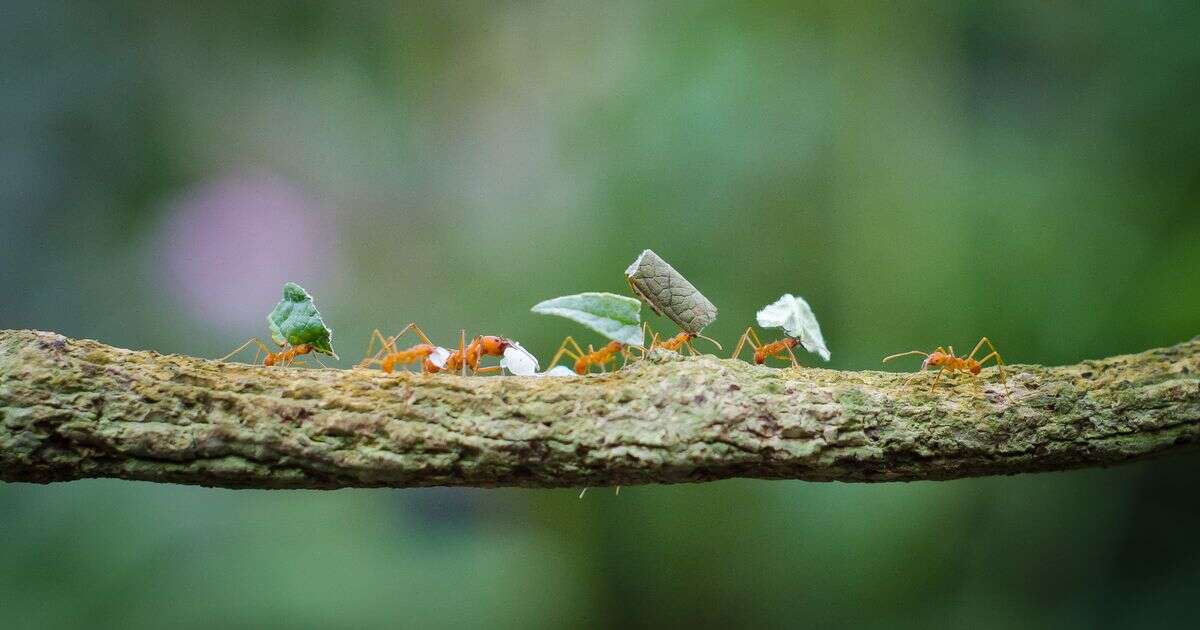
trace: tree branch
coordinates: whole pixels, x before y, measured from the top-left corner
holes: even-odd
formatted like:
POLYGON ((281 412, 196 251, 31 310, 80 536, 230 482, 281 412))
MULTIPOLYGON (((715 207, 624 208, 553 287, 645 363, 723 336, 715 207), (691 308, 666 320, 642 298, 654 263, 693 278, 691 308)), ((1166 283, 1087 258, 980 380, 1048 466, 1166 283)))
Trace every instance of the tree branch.
POLYGON ((931 394, 928 374, 905 387, 906 374, 769 368, 714 357, 686 358, 659 351, 617 373, 576 378, 467 377, 358 370, 268 368, 123 349, 38 331, 0 331, 0 480, 42 483, 103 477, 239 488, 298 488, 456 486, 573 487, 707 481, 735 477, 856 481, 930 480, 1111 465, 1194 446, 1200 439, 1200 338, 1167 348, 1060 367, 1010 365, 1007 395, 990 368, 979 381, 949 377, 931 394))

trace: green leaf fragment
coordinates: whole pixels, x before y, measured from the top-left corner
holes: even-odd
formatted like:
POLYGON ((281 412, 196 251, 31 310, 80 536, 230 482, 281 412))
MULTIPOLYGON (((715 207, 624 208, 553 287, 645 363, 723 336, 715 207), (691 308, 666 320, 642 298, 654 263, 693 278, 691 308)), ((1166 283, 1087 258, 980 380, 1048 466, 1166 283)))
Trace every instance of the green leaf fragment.
POLYGON ((267 317, 272 339, 279 345, 289 344, 293 346, 308 344, 317 352, 338 358, 331 345, 332 331, 325 325, 310 294, 297 284, 288 281, 283 288, 283 298, 275 307, 267 317))
POLYGON ((610 293, 596 292, 587 292, 547 300, 537 304, 531 310, 535 313, 560 316, 579 323, 608 338, 629 345, 641 345, 644 340, 640 317, 641 303, 637 299, 610 293))

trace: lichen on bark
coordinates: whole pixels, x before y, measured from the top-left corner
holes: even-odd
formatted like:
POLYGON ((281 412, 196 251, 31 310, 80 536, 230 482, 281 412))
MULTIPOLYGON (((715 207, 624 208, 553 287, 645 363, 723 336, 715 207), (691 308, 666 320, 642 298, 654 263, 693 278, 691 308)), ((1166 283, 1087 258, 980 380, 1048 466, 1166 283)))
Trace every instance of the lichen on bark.
POLYGON ((241 488, 300 488, 462 486, 570 487, 695 482, 735 477, 855 481, 930 480, 1111 465, 1193 447, 1200 439, 1200 339, 1146 352, 1058 367, 1008 365, 1008 393, 986 369, 981 380, 949 378, 931 392, 928 374, 905 386, 906 373, 770 368, 708 356, 693 358, 658 351, 618 372, 566 378, 474 377, 334 369, 268 368, 117 348, 39 331, 0 331, 0 480, 41 483, 103 477, 241 488))

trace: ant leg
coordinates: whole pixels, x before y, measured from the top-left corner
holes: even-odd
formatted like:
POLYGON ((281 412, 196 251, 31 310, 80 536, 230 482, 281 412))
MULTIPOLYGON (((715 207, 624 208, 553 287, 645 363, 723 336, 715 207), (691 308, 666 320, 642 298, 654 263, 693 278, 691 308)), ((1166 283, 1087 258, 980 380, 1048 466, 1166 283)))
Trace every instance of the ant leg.
POLYGON ((414 322, 409 324, 399 333, 395 336, 398 338, 411 328, 413 332, 417 335, 422 342, 428 345, 436 346, 426 335, 420 327, 414 322))
POLYGON ((734 351, 730 358, 736 360, 747 342, 749 342, 757 350, 757 346, 750 340, 750 335, 752 331, 752 327, 748 327, 737 343, 734 351))
POLYGON ((253 343, 257 341, 261 344, 261 341, 257 340, 257 338, 250 338, 242 344, 232 351, 226 355, 215 360, 223 362, 225 361, 241 351, 253 343))
POLYGON ((391 349, 398 335, 389 339, 383 336, 379 329, 375 329, 372 334, 363 360, 355 367, 367 367, 379 359, 380 355, 391 349), (379 351, 373 355, 371 353, 377 339, 380 341, 381 347, 379 351))
POLYGON ((650 332, 651 336, 651 340, 649 344, 641 346, 634 346, 640 351, 640 355, 639 359, 644 359, 647 353, 648 353, 654 349, 658 342, 659 334, 651 329, 648 322, 643 322, 643 344, 645 341, 645 335, 650 332))
POLYGON ((258 348, 254 363, 257 364, 258 360, 258 354, 265 353, 270 354, 270 349, 262 342, 257 338, 252 337, 230 353, 216 360, 219 361, 225 361, 237 354, 252 344, 257 344, 258 348))
POLYGON ((997 363, 998 372, 1002 383, 1007 394, 1008 391, 1004 369, 1004 361, 997 351, 993 350, 992 352, 979 361, 980 365, 989 360, 994 358, 997 363))
POLYGON ((916 355, 927 356, 929 354, 922 351, 916 350, 890 355, 882 359, 882 362, 885 363, 897 358, 910 355, 916 355))
MULTIPOLYGON (((624 345, 624 351, 628 351, 637 348, 641 353, 639 358, 644 358, 645 354, 647 351, 647 347, 643 345, 629 344, 624 345)), ((641 343, 644 344, 647 332, 648 322, 643 322, 641 329, 642 330, 641 339, 641 343)), ((629 355, 625 355, 627 360, 629 355)))
POLYGON ((553 358, 548 364, 548 369, 552 368, 557 365, 560 358, 564 354, 577 361, 581 356, 582 351, 572 337, 568 336, 563 342, 553 356, 553 358), (568 344, 573 344, 578 351, 579 349, 579 354, 575 353, 568 349, 568 344))
POLYGON ((460 329, 460 355, 463 359, 461 370, 461 376, 466 377, 467 361, 465 337, 465 329, 460 329))
MULTIPOLYGON (((397 352, 396 342, 406 333, 416 327, 415 322, 411 322, 406 325, 396 334, 389 338, 387 345, 392 352, 397 352)), ((424 334, 417 329, 417 334, 422 340, 430 345, 435 345, 428 341, 424 334)))
POLYGON ((938 383, 942 375, 945 371, 944 367, 943 369, 938 370, 930 389, 931 392, 935 390, 938 383))
POLYGON ((1000 356, 997 352, 993 351, 978 361, 980 365, 987 361, 992 359, 996 359, 998 366, 1002 366, 1003 362, 1000 356))
POLYGON ((1000 364, 1004 363, 997 350, 988 337, 985 336, 981 338, 979 342, 968 358, 972 358, 977 351, 985 344, 988 346, 992 353, 996 355, 1000 364))
POLYGON ((1004 361, 1002 357, 988 337, 984 336, 980 340, 969 357, 973 357, 975 353, 985 343, 992 352, 980 361, 980 364, 994 356, 997 362, 998 371, 1006 392, 1008 391, 1004 369, 1004 361))
POLYGON ((751 326, 747 329, 751 339, 752 340, 752 344, 756 350, 761 347, 763 343, 760 338, 751 326))
POLYGON ((799 367, 798 361, 791 347, 785 346, 785 350, 786 349, 790 357, 793 367, 799 367))

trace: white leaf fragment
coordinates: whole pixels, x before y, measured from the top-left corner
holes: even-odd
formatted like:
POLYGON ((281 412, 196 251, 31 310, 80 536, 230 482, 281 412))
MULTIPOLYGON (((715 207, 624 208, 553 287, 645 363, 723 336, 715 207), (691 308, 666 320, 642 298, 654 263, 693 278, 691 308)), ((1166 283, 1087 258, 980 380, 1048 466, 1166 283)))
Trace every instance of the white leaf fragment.
POLYGON ((451 353, 448 349, 441 347, 436 347, 432 353, 428 356, 428 360, 433 364, 439 368, 444 368, 451 354, 451 353))
POLYGON ((757 314, 757 321, 760 327, 765 328, 782 327, 787 335, 798 339, 805 349, 818 355, 825 361, 830 360, 830 353, 826 346, 817 320, 809 304, 802 298, 786 293, 777 301, 762 308, 757 314))
POLYGON ((572 376, 577 376, 577 375, 572 368, 562 365, 558 365, 545 372, 537 374, 540 376, 559 377, 572 376))
POLYGON ((532 376, 537 375, 538 363, 535 357, 516 342, 512 340, 503 352, 503 356, 500 361, 500 366, 515 375, 522 376, 532 376))

